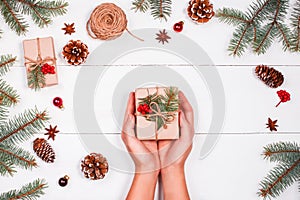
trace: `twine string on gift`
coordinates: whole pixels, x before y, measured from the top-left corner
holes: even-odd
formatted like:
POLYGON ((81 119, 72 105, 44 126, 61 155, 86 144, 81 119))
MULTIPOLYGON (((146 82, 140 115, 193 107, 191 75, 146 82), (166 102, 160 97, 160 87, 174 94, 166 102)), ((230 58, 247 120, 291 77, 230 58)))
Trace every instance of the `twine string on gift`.
POLYGON ((91 37, 95 39, 107 40, 114 39, 120 36, 125 30, 132 36, 137 39, 141 41, 145 41, 144 40, 132 34, 127 28, 127 22, 126 15, 123 10, 119 7, 112 3, 102 3, 94 9, 88 21, 87 22, 86 27, 87 31, 90 36, 91 37))
POLYGON ((30 65, 30 67, 28 69, 29 72, 32 71, 38 67, 42 66, 43 64, 48 63, 50 65, 54 65, 56 60, 56 59, 54 56, 53 58, 49 56, 48 56, 44 58, 42 58, 40 46, 40 40, 41 39, 37 38, 37 43, 38 55, 36 59, 36 60, 30 58, 26 56, 23 57, 27 60, 25 63, 25 65, 30 65))

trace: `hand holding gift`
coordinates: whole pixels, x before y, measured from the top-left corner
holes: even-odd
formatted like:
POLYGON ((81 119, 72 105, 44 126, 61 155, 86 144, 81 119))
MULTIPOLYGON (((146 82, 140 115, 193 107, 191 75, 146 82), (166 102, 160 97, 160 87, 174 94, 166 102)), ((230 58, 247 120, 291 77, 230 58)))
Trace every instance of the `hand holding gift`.
MULTIPOLYGON (((177 118, 176 122, 178 129, 174 132, 170 132, 171 135, 177 135, 181 134, 180 138, 176 140, 173 138, 161 140, 155 140, 158 135, 156 131, 161 129, 164 130, 163 126, 173 124, 166 121, 159 125, 153 123, 159 121, 156 119, 151 122, 151 117, 168 117, 168 114, 175 114, 171 113, 165 112, 163 106, 159 107, 161 110, 152 111, 157 107, 152 107, 151 105, 143 102, 147 100, 148 97, 143 99, 138 99, 137 94, 131 93, 129 98, 124 120, 122 132, 122 139, 134 162, 136 167, 136 173, 126 199, 153 199, 155 191, 158 175, 161 174, 165 200, 166 199, 190 199, 189 196, 186 184, 184 172, 184 164, 191 151, 194 133, 194 117, 192 107, 183 93, 176 90, 178 103, 176 103, 180 108, 180 112, 177 107, 175 115, 177 118), (136 128, 137 134, 135 131, 135 120, 134 114, 135 110, 141 113, 141 116, 137 115, 137 124, 139 118, 148 118, 148 122, 152 124, 151 129, 155 134, 152 133, 152 138, 148 140, 138 140, 138 134, 144 134, 140 129, 136 128), (157 115, 149 115, 147 114, 160 113, 157 115), (136 105, 136 110, 134 107, 136 105)), ((151 93, 148 100, 155 100, 157 97, 157 93, 151 93)))

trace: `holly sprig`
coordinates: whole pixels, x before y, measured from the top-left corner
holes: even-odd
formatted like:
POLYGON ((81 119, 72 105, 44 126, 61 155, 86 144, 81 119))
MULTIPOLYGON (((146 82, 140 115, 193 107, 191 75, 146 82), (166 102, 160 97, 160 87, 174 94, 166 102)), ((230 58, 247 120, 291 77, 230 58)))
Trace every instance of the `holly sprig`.
MULTIPOLYGON (((159 112, 158 107, 163 115, 168 115, 165 113, 170 112, 174 112, 178 111, 179 107, 178 91, 178 87, 169 87, 164 89, 164 93, 163 95, 159 94, 156 92, 154 94, 150 94, 147 96, 143 98, 138 98, 139 102, 139 107, 141 106, 147 108, 143 110, 147 111, 144 115, 145 119, 148 121, 156 122, 157 124, 157 131, 165 125, 164 121, 162 116, 153 115, 153 117, 151 114, 159 112), (153 102, 156 104, 151 104, 153 102), (146 106, 143 105, 148 105, 146 106)), ((168 122, 166 121, 166 123, 170 123, 168 122)))

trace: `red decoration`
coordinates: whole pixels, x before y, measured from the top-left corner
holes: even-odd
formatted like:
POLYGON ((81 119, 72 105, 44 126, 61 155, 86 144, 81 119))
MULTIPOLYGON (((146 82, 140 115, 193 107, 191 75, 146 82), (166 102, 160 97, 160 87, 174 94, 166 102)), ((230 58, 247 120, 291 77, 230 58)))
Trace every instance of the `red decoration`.
POLYGON ((181 32, 183 29, 184 22, 182 21, 179 22, 174 24, 173 29, 175 32, 181 32))
POLYGON ((150 105, 144 104, 140 104, 138 108, 137 107, 137 111, 144 115, 150 113, 152 113, 152 111, 150 107, 148 106, 150 105))
POLYGON ((53 102, 54 106, 59 107, 61 109, 65 108, 64 107, 63 104, 63 100, 59 97, 55 97, 53 100, 53 102))
POLYGON ((278 107, 279 106, 281 102, 286 102, 290 100, 290 94, 284 90, 279 90, 278 92, 277 90, 278 97, 280 98, 280 102, 275 106, 278 107))
POLYGON ((47 63, 45 63, 41 68, 41 70, 44 75, 47 74, 55 74, 55 67, 50 65, 47 63))

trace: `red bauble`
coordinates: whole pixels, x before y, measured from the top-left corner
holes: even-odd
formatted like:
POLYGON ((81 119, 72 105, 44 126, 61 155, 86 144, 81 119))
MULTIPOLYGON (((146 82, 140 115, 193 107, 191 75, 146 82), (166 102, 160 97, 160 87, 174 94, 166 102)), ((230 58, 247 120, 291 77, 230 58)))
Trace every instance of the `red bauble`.
POLYGON ((55 97, 53 100, 54 107, 55 106, 60 108, 60 109, 64 108, 63 104, 63 100, 59 97, 55 97))
POLYGON ((175 32, 181 32, 183 30, 183 26, 184 22, 182 21, 179 22, 174 24, 173 29, 175 32))

